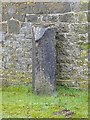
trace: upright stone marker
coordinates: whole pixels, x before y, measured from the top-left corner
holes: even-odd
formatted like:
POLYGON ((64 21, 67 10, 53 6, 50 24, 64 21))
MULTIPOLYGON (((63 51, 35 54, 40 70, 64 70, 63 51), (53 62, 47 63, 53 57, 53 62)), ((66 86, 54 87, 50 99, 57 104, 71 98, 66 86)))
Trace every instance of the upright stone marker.
POLYGON ((56 62, 56 58, 55 41, 55 32, 53 28, 37 27, 34 31, 33 48, 33 83, 34 91, 38 94, 52 94, 55 90, 55 80, 56 76, 55 78, 56 62))

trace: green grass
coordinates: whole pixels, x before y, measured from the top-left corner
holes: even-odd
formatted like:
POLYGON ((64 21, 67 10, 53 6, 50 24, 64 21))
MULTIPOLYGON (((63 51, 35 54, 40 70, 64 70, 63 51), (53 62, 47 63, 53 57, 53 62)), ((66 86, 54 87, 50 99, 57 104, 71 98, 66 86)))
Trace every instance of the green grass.
POLYGON ((32 93, 31 86, 13 86, 9 87, 3 88, 2 93, 2 106, 3 118, 66 118, 71 116, 65 116, 65 114, 60 111, 65 110, 69 110, 75 114, 71 115, 72 118, 87 118, 88 116, 88 92, 86 91, 77 90, 72 88, 68 88, 63 86, 59 86, 56 93, 55 93, 51 96, 38 96, 34 93, 32 93))

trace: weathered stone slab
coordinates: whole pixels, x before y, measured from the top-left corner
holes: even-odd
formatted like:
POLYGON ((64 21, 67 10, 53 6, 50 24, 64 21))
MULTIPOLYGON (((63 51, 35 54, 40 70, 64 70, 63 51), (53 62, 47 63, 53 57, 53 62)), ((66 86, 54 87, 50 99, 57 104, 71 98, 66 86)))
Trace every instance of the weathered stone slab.
MULTIPOLYGON (((55 31, 53 29, 49 28, 48 29, 44 28, 45 29, 47 29, 43 32, 45 33, 41 33, 42 36, 38 37, 40 39, 35 39, 35 45, 33 44, 34 46, 32 47, 36 47, 34 49, 34 54, 36 55, 32 56, 36 58, 33 59, 34 65, 33 69, 34 75, 35 75, 33 80, 34 82, 34 88, 36 93, 39 94, 52 94, 50 93, 54 92, 55 88, 55 78, 56 62, 56 58, 55 43, 55 31)), ((40 32, 43 30, 41 29, 38 34, 40 34, 40 32)))

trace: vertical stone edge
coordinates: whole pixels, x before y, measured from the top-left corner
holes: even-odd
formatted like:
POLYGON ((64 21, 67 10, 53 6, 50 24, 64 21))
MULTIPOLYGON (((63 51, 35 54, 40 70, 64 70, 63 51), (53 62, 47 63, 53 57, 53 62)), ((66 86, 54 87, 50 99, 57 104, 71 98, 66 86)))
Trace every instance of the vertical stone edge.
POLYGON ((32 86, 34 92, 35 89, 35 44, 34 31, 34 27, 32 27, 32 47, 33 45, 32 50, 32 86))

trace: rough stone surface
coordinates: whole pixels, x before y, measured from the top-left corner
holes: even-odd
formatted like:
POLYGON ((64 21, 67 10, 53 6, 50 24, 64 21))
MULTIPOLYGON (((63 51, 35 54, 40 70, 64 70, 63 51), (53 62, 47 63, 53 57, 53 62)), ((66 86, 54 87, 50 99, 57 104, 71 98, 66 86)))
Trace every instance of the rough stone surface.
POLYGON ((47 15, 49 16, 44 16, 43 19, 44 21, 49 22, 47 21, 52 22, 57 22, 58 20, 58 19, 56 15, 47 15))
POLYGON ((82 80, 80 81, 87 80, 88 78, 88 66, 87 68, 88 60, 88 26, 87 21, 90 21, 89 18, 89 13, 87 13, 88 9, 88 3, 72 3, 74 2, 66 3, 61 3, 63 2, 57 3, 14 3, 10 2, 12 3, 2 3, 2 31, 0 31, 0 51, 2 54, 2 65, 0 66, 4 71, 5 72, 3 77, 4 81, 6 77, 7 81, 11 81, 12 79, 12 83, 16 81, 17 84, 23 81, 25 84, 25 82, 30 83, 31 76, 32 70, 32 24, 36 23, 37 21, 39 24, 46 23, 44 24, 51 23, 49 24, 54 23, 54 25, 56 29, 56 62, 57 70, 56 74, 57 76, 57 80, 63 80, 63 81, 68 79, 76 81, 82 80), (14 10, 15 8, 15 12, 11 13, 13 15, 8 14, 8 9, 13 7, 14 10))
POLYGON ((6 32, 7 34, 7 23, 3 23, 2 26, 2 31, 6 32))
POLYGON ((61 22, 67 22, 72 23, 70 22, 75 22, 74 14, 73 13, 69 13, 69 14, 60 15, 59 17, 61 22))
POLYGON ((35 71, 35 90, 38 94, 42 93, 42 89, 44 89, 43 94, 46 93, 44 94, 49 94, 53 92, 54 92, 55 88, 55 84, 56 76, 55 78, 56 66, 56 57, 55 42, 55 31, 52 29, 48 28, 45 32, 43 36, 42 34, 42 37, 36 41, 36 45, 33 46, 33 47, 35 46, 35 61, 33 61, 35 64, 34 73, 35 71), (38 84, 40 85, 37 85, 38 84))
POLYGON ((27 22, 37 22, 38 18, 38 16, 34 15, 28 15, 27 18, 27 22))
POLYGON ((18 34, 20 29, 19 22, 15 20, 8 20, 8 29, 9 33, 11 33, 18 34))

